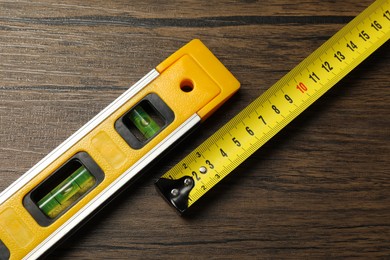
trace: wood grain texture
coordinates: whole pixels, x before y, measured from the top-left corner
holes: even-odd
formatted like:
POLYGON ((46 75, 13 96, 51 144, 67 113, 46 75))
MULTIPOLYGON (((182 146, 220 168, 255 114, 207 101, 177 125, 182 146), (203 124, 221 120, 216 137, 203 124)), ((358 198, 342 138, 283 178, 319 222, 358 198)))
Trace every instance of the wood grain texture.
POLYGON ((80 1, 72 0, 8 1, 0 0, 0 192, 162 60, 191 39, 200 38, 242 83, 242 89, 205 124, 152 169, 147 176, 128 189, 48 257, 58 259, 219 258, 223 259, 284 258, 390 258, 390 117, 390 95, 389 42, 385 45, 255 154, 204 198, 186 218, 178 217, 155 192, 153 182, 222 125, 295 66, 373 1, 355 1, 311 0, 299 2, 289 0, 243 1, 80 1))

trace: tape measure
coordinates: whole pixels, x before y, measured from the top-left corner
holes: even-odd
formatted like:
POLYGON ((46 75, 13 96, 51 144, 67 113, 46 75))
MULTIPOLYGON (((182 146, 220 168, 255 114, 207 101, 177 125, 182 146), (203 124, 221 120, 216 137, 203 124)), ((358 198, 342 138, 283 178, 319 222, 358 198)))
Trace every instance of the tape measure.
POLYGON ((390 1, 382 0, 375 2, 360 14, 263 94, 259 97, 164 175, 156 183, 156 187, 161 194, 179 213, 183 213, 238 166, 327 91, 390 38, 390 1))
POLYGON ((120 191, 130 182, 139 177, 145 167, 154 162, 165 151, 205 119, 232 95, 238 90, 240 84, 216 57, 198 40, 193 40, 170 56, 70 137, 0 194, 0 259, 36 259, 62 239, 73 229, 77 227, 120 191))

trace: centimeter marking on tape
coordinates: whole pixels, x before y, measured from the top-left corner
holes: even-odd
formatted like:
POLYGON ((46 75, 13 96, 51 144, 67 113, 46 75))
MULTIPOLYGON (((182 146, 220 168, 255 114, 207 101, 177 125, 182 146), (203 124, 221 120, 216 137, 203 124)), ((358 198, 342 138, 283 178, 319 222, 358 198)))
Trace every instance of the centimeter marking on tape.
POLYGON ((388 40, 390 35, 390 1, 381 0, 375 2, 354 19, 280 80, 237 115, 156 182, 159 191, 181 214, 185 211, 213 187, 308 107, 378 48, 388 40))

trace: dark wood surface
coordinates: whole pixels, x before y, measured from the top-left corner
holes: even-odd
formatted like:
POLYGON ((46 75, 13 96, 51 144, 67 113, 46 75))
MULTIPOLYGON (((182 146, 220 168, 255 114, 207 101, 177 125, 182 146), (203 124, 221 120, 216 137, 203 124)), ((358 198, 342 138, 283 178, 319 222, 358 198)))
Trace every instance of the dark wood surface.
POLYGON ((50 257, 58 259, 193 258, 297 258, 390 258, 390 117, 390 62, 389 42, 385 45, 249 159, 211 192, 184 218, 178 216, 156 193, 153 182, 239 111, 278 80, 372 2, 368 0, 318 1, 267 0, 263 1, 85 1, 67 0, 14 1, 0 0, 0 192, 4 189, 146 73, 178 48, 193 38, 200 38, 243 84, 241 90, 206 123, 152 169, 148 175, 131 187, 52 253, 50 257))

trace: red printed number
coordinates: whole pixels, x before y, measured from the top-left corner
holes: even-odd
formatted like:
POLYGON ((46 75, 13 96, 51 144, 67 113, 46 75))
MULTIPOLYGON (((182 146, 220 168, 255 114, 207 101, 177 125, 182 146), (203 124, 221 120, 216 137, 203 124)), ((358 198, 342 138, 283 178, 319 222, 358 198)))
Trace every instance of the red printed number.
POLYGON ((300 91, 302 92, 300 93, 303 93, 308 90, 306 86, 301 82, 295 87, 300 91))

